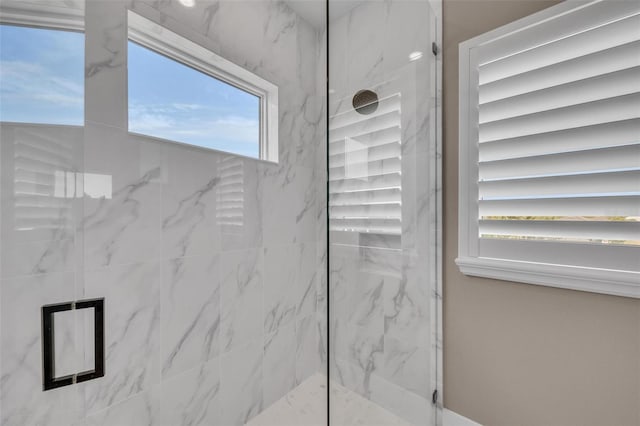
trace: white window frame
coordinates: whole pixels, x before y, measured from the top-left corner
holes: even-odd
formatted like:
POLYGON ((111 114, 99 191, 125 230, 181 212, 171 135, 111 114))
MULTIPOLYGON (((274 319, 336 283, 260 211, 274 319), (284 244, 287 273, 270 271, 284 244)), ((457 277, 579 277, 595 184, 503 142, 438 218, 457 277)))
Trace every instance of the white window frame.
MULTIPOLYGON (((128 10, 128 39, 149 49, 212 77, 258 97, 260 101, 260 110, 259 159, 278 163, 278 87, 264 79, 182 36, 150 20, 135 12, 128 10)), ((229 151, 223 151, 236 155, 242 155, 229 151)), ((192 144, 176 141, 177 143, 192 144)))
POLYGON ((79 32, 84 32, 84 10, 57 6, 50 4, 27 3, 22 1, 8 0, 3 0, 0 3, 0 24, 21 25, 29 27, 51 29, 65 30, 79 32))
MULTIPOLYGON (((580 266, 558 263, 555 257, 545 261, 531 261, 524 256, 521 260, 514 260, 485 256, 487 251, 481 249, 481 240, 479 236, 478 183, 479 166, 477 113, 472 113, 478 104, 478 71, 470 65, 476 62, 479 47, 572 11, 585 6, 585 2, 569 0, 459 44, 459 219, 458 256, 456 263, 463 274, 489 278, 636 298, 640 298, 640 273, 632 266, 626 269, 580 266)), ((560 251, 570 249, 574 254, 595 257, 603 253, 611 258, 613 252, 633 261, 637 256, 637 248, 632 252, 625 247, 613 246, 590 247, 586 245, 555 242, 511 241, 520 247, 539 252, 552 246, 560 251)), ((492 245, 484 243, 484 247, 492 245)))
MULTIPOLYGON (((266 80, 180 35, 128 9, 127 35, 130 40, 181 63, 256 96, 260 99, 259 157, 247 157, 249 158, 278 163, 278 86, 266 80)), ((82 32, 84 32, 84 10, 58 6, 54 4, 38 3, 10 0, 1 0, 0 5, 0 23, 4 24, 82 32)), ((213 149, 178 141, 167 141, 186 145, 197 146, 202 149, 213 149)), ((229 154, 245 157, 244 155, 229 151, 221 151, 229 154)), ((140 135, 147 137, 154 137, 146 134, 140 135)))

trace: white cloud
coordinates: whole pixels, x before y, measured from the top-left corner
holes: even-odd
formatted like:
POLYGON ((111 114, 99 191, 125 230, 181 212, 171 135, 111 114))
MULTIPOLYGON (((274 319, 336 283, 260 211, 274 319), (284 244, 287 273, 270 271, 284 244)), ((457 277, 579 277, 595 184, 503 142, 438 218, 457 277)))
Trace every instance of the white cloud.
POLYGON ((259 134, 259 120, 233 115, 227 115, 215 117, 215 112, 210 108, 204 105, 194 104, 153 104, 145 105, 139 102, 134 102, 130 107, 130 129, 136 132, 149 134, 154 136, 197 144, 205 144, 212 147, 218 143, 234 143, 254 145, 257 141, 259 134))
POLYGON ((175 109, 179 111, 189 111, 200 110, 206 108, 205 106, 198 104, 197 104, 174 103, 170 105, 175 109))
POLYGON ((40 65, 21 61, 2 61, 0 69, 0 79, 3 83, 0 87, 3 96, 8 99, 46 101, 61 106, 82 106, 84 101, 84 88, 82 84, 67 78, 51 75, 51 71, 40 65))

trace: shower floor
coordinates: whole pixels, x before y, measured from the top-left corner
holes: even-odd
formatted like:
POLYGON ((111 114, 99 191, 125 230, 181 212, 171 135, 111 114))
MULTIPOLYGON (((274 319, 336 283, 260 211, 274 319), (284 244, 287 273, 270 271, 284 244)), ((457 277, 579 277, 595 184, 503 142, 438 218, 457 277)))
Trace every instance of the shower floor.
MULTIPOLYGON (((327 426, 327 408, 326 401, 327 389, 326 376, 319 374, 315 374, 257 416, 248 422, 246 426, 327 426)), ((413 425, 359 395, 337 384, 331 382, 331 426, 350 426, 354 425, 369 426, 411 426, 413 425)))

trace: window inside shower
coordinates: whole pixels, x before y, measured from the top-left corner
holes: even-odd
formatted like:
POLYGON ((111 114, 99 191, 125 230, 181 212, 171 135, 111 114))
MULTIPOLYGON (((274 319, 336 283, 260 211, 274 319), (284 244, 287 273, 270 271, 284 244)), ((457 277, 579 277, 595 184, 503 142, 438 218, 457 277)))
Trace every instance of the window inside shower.
POLYGON ((437 425, 441 407, 439 221, 439 57, 432 54, 432 43, 440 44, 440 7, 425 0, 343 2, 331 0, 176 0, 164 1, 4 0, 0 3, 2 119, 0 123, 0 298, 2 306, 0 329, 0 424, 187 425, 262 426, 279 424, 348 426, 354 424, 437 425), (44 318, 43 314, 63 306, 64 312, 44 318), (98 366, 104 367, 104 375, 85 374, 98 366))

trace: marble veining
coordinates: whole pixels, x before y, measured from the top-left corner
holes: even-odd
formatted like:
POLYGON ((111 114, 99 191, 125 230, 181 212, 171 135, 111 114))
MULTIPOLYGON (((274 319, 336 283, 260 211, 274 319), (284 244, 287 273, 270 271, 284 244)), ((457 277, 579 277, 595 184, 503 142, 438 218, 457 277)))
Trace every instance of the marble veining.
POLYGON ((161 320, 163 331, 163 361, 162 370, 163 376, 171 375, 196 366, 219 354, 220 310, 219 311, 220 287, 218 277, 218 255, 181 258, 168 262, 164 265, 161 307, 161 320))
MULTIPOLYGON (((2 178, 0 286, 1 314, 0 423, 8 425, 163 425, 326 424, 326 378, 316 373, 331 365, 334 424, 399 425, 418 424, 432 414, 428 396, 441 377, 435 375, 433 348, 441 348, 440 336, 432 331, 441 290, 434 290, 441 272, 423 268, 442 244, 430 235, 441 187, 432 185, 431 169, 417 166, 434 152, 425 143, 436 113, 424 95, 429 88, 415 79, 416 74, 428 75, 428 61, 406 64, 407 52, 424 47, 426 29, 410 30, 426 19, 417 2, 368 2, 332 24, 331 72, 334 95, 325 98, 325 34, 310 26, 282 1, 198 1, 189 9, 176 0, 86 0, 85 127, 68 127, 2 123, 2 178), (280 163, 275 164, 174 144, 127 132, 127 7, 280 86, 280 163), (399 247, 382 238, 369 237, 377 247, 330 246, 326 238, 326 115, 349 110, 352 92, 370 86, 386 95, 403 91, 403 175, 413 182, 403 182, 403 227, 399 247), (93 297, 106 297, 106 375, 102 379, 41 393, 39 308, 42 304, 93 297), (63 196, 46 194, 57 203, 40 227, 20 229, 12 194, 17 160, 6 134, 26 141, 64 144, 71 154, 48 177, 55 182, 55 171, 76 174, 84 185, 63 196), (331 334, 327 329, 327 306, 331 304, 331 334), (299 411, 292 419, 286 412, 299 411), (332 353, 327 353, 329 334, 332 353)), ((60 369, 71 371, 93 359, 86 316, 60 321, 60 369)), ((58 1, 59 7, 77 7, 77 2, 58 1)))
POLYGON ((207 207, 206 203, 208 198, 214 194, 214 190, 220 179, 219 177, 213 177, 193 193, 179 200, 175 209, 168 214, 162 221, 162 228, 165 233, 175 232, 179 234, 175 243, 171 246, 176 248, 171 253, 177 257, 186 256, 198 229, 207 218, 205 211, 207 207))
POLYGON ((89 413, 99 411, 145 390, 160 381, 161 359, 159 355, 160 341, 160 297, 161 265, 157 263, 136 263, 87 272, 84 293, 85 298, 105 297, 105 358, 106 372, 103 378, 78 384, 84 391, 86 408, 89 413))
MULTIPOLYGON (((430 53, 431 41, 438 41, 438 36, 428 23, 435 23, 430 5, 426 0, 411 2, 364 2, 330 24, 330 95, 328 99, 330 139, 352 137, 358 140, 358 131, 368 131, 384 122, 384 116, 373 116, 364 123, 353 124, 351 99, 356 90, 367 89, 375 91, 381 99, 398 98, 401 186, 401 232, 394 236, 371 235, 346 231, 331 231, 329 241, 330 270, 329 275, 331 318, 329 365, 332 379, 353 392, 411 422, 424 424, 428 418, 436 420, 439 407, 433 408, 429 401, 432 390, 439 384, 434 346, 438 340, 436 311, 439 302, 432 295, 437 285, 436 266, 440 248, 436 231, 438 195, 435 190, 438 168, 434 147, 438 146, 433 93, 438 62, 430 53), (417 50, 424 53, 419 59, 410 60, 409 55, 417 50)), ((329 180, 341 179, 342 161, 334 161, 329 180)))
MULTIPOLYGON (((114 263, 124 263, 131 260, 130 253, 130 246, 125 245, 128 239, 136 239, 139 245, 141 241, 137 237, 142 233, 147 233, 156 231, 155 227, 150 229, 154 221, 159 222, 159 217, 156 203, 159 189, 153 181, 160 173, 160 169, 153 169, 134 181, 114 191, 112 198, 90 199, 85 201, 86 214, 83 225, 85 232, 85 237, 87 254, 86 263, 88 267, 97 267, 108 266, 114 263)), ((149 254, 143 251, 136 255, 142 259, 149 258, 149 254)))
POLYGON ((263 319, 261 314, 263 307, 263 255, 262 250, 253 250, 225 252, 220 254, 221 310, 221 325, 220 344, 222 352, 227 352, 255 338, 262 336, 263 328, 263 319))
MULTIPOLYGON (((0 422, 4 425, 48 424, 61 424, 67 421, 71 423, 82 416, 82 395, 74 388, 73 392, 57 390, 42 393, 41 358, 41 325, 39 311, 42 305, 53 302, 60 302, 73 299, 76 283, 73 274, 68 271, 48 274, 33 275, 1 280, 0 284, 2 292, 0 319, 2 342, 0 349, 2 359, 0 381, 0 391, 2 395, 2 409, 0 413, 0 422)), ((70 361, 78 362, 82 357, 82 347, 75 338, 73 328, 64 327, 69 324, 65 321, 57 332, 61 335, 72 335, 70 340, 65 339, 60 355, 70 361)))
POLYGON ((261 339, 257 339, 226 354, 221 357, 221 401, 222 405, 221 420, 223 424, 231 426, 239 426, 243 425, 264 409, 263 388, 263 347, 261 339))

